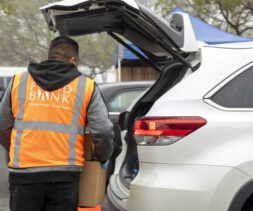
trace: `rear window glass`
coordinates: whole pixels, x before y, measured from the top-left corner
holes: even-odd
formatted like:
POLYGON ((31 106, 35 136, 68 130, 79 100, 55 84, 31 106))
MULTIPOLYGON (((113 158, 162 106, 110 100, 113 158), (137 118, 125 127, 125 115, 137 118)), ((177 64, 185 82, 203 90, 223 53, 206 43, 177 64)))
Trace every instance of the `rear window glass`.
POLYGON ((111 112, 121 112, 125 111, 137 96, 141 94, 144 90, 137 90, 133 91, 128 91, 122 92, 120 93, 116 96, 109 102, 109 106, 108 110, 111 112))
POLYGON ((222 88, 212 97, 212 101, 224 107, 231 108, 253 108, 253 67, 251 67, 245 71, 228 83, 222 88))

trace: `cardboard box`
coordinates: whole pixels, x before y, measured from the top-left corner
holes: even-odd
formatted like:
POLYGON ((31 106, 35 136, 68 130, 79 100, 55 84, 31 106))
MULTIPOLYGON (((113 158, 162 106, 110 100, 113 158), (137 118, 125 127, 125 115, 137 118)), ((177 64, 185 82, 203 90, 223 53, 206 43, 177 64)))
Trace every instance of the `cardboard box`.
POLYGON ((85 161, 83 171, 81 172, 79 186, 79 207, 95 207, 100 204, 101 204, 104 199, 105 195, 106 183, 106 169, 101 168, 101 164, 99 161, 95 161, 94 152, 94 146, 93 144, 91 135, 87 132, 85 135, 85 161))
POLYGON ((95 207, 102 203, 104 199, 105 195, 106 183, 106 169, 105 169, 101 167, 101 163, 98 161, 86 161, 82 173, 81 171, 79 186, 79 207, 95 207))

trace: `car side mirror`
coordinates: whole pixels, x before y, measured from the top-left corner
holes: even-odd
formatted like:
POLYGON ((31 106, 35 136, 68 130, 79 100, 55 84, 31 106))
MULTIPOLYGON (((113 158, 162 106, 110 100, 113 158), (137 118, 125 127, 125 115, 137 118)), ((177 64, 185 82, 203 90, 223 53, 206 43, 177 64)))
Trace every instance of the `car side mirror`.
POLYGON ((122 130, 126 129, 127 124, 127 120, 129 116, 130 112, 128 111, 123 111, 125 112, 121 112, 118 118, 118 123, 121 129, 122 130))

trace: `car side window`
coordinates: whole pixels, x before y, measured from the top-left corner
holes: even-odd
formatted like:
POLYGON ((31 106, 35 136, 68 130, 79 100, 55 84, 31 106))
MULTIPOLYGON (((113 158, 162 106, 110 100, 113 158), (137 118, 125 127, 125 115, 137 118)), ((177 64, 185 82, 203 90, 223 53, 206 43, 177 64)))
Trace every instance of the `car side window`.
POLYGON ((123 91, 119 93, 113 98, 109 102, 109 109, 108 107, 109 112, 121 112, 125 111, 137 96, 141 94, 144 90, 129 90, 127 91, 123 91))
POLYGON ((217 93, 213 95, 211 99, 216 103, 224 107, 231 108, 253 108, 253 67, 250 67, 250 68, 240 74, 235 78, 220 89, 217 93))

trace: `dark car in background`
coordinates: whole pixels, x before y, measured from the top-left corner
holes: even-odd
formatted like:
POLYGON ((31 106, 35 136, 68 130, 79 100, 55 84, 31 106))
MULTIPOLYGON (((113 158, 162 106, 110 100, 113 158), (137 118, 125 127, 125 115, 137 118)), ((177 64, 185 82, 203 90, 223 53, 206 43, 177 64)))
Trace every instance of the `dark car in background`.
POLYGON ((0 77, 0 99, 1 99, 5 88, 6 88, 12 78, 11 76, 4 76, 0 77))
POLYGON ((21 72, 27 71, 27 68, 25 67, 0 67, 0 100, 2 96, 4 91, 15 74, 17 74, 21 72))
POLYGON ((100 90, 102 94, 109 113, 109 116, 113 123, 117 123, 118 117, 121 112, 125 111, 137 96, 138 96, 150 87, 154 82, 155 81, 127 81, 123 82, 109 83, 104 83, 98 84, 100 90))

